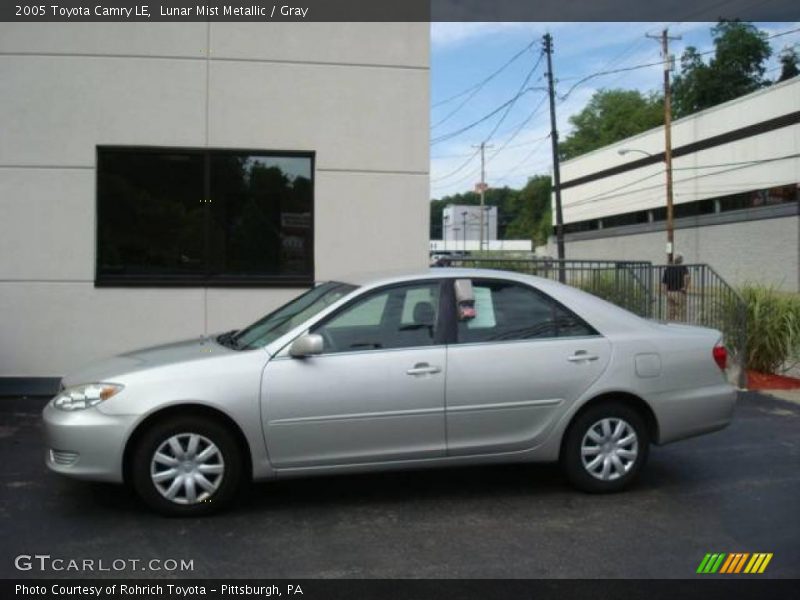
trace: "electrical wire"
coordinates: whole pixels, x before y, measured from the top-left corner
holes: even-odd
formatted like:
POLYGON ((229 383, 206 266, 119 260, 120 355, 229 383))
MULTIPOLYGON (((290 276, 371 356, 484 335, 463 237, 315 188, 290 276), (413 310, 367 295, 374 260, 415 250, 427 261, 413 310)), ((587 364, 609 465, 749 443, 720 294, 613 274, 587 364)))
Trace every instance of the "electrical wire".
MULTIPOLYGON (((664 65, 670 59, 666 58, 655 62, 637 65, 616 69, 600 71, 587 75, 579 80, 569 88, 565 94, 558 96, 561 102, 566 101, 570 95, 577 87, 590 80, 601 76, 632 71, 644 68, 660 65, 664 65)), ((766 36, 767 40, 772 39, 800 31, 800 27, 766 36)), ((716 47, 695 54, 697 56, 704 56, 716 52, 716 47)))
POLYGON ((432 105, 434 109, 442 105, 446 104, 467 94, 474 90, 478 91, 517 60, 521 56, 526 52, 538 41, 538 37, 531 41, 528 45, 515 54, 505 63, 499 68, 481 81, 458 93, 443 100, 437 102, 432 105))
MULTIPOLYGON (((528 87, 531 78, 538 68, 541 63, 545 52, 541 51, 538 59, 531 69, 527 74, 522 83, 519 87, 516 98, 518 100, 524 90, 529 89, 533 91, 533 88, 528 87)), ((489 134, 486 137, 483 141, 483 144, 487 144, 505 120, 516 103, 516 100, 508 106, 503 114, 489 134)))
POLYGON ((534 118, 541 109, 547 99, 547 96, 543 96, 541 100, 525 120, 523 120, 510 136, 506 140, 495 152, 493 152, 487 160, 487 163, 492 161, 497 156, 506 149, 508 149, 510 142, 514 140, 528 123, 534 118))
POLYGON ((431 140, 430 145, 432 146, 455 137, 481 124, 500 112, 510 105, 516 102, 518 99, 529 91, 532 91, 532 88, 528 88, 523 90, 490 112, 479 119, 457 130, 437 137, 431 140))
POLYGON ((453 170, 444 175, 433 178, 429 181, 432 183, 446 179, 460 172, 465 168, 477 157, 480 152, 480 148, 479 148, 474 152, 460 165, 453 170))

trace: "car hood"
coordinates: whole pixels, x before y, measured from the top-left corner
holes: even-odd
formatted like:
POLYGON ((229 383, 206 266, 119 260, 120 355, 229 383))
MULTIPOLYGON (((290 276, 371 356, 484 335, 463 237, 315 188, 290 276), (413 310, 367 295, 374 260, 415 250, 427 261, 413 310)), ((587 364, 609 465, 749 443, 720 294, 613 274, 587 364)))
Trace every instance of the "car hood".
POLYGON ((205 360, 218 357, 222 354, 235 352, 215 342, 216 335, 212 337, 181 341, 137 350, 94 362, 64 377, 61 381, 65 387, 87 383, 104 381, 113 382, 117 378, 125 374, 146 369, 165 366, 182 362, 205 360))

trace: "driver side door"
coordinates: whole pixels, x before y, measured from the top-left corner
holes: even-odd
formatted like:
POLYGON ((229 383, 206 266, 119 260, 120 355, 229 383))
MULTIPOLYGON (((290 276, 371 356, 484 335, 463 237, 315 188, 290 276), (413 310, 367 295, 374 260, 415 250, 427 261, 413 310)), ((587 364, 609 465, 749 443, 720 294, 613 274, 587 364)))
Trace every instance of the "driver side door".
POLYGON ((423 280, 371 290, 312 328, 311 332, 323 336, 324 345, 322 354, 300 359, 281 353, 267 364, 262 380, 263 423, 270 460, 277 469, 396 461, 445 456, 445 418, 444 414, 446 351, 439 339, 439 280, 423 280))

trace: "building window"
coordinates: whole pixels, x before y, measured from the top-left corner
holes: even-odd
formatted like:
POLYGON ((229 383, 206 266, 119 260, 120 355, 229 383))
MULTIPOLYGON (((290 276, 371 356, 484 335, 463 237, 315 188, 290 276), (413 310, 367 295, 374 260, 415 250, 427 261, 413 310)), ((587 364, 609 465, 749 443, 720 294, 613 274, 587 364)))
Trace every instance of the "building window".
POLYGON ((96 283, 100 285, 305 285, 313 282, 313 154, 258 151, 99 147, 97 151, 97 250, 96 283))

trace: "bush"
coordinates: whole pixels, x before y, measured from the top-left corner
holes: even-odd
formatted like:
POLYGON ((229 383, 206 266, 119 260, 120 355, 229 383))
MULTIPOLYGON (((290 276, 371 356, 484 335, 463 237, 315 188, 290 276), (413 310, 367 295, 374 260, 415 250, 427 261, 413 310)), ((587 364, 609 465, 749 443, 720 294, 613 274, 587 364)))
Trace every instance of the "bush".
POLYGON ((739 290, 745 302, 747 315, 746 321, 747 331, 746 339, 747 367, 753 370, 766 373, 773 373, 786 370, 794 363, 800 362, 800 296, 781 293, 771 287, 748 285, 739 290))
POLYGON ((579 281, 567 281, 580 289, 642 316, 646 316, 649 300, 645 285, 625 269, 613 270, 598 270, 582 273, 579 281))

